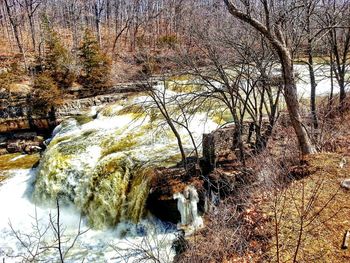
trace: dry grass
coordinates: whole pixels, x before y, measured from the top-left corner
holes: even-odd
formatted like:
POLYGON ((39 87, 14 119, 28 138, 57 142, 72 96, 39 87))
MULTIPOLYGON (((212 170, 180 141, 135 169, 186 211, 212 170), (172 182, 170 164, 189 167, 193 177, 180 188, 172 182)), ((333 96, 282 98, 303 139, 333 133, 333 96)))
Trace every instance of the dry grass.
POLYGON ((350 191, 341 188, 340 184, 343 179, 350 177, 350 114, 349 109, 339 113, 337 104, 330 108, 325 104, 320 111, 322 116, 320 117, 321 133, 317 144, 320 150, 329 151, 306 157, 301 164, 293 167, 288 164, 289 174, 292 180, 284 184, 274 181, 275 189, 269 193, 269 198, 263 209, 270 219, 265 227, 271 231, 271 237, 266 257, 266 262, 350 262, 350 251, 341 249, 343 238, 346 231, 350 229, 350 207, 349 203, 350 191), (341 167, 340 163, 345 159, 347 161, 345 166, 341 167))
POLYGON ((272 237, 268 254, 269 261, 274 262, 348 262, 350 259, 350 252, 346 250, 341 250, 342 241, 345 231, 350 229, 350 206, 348 202, 350 196, 350 192, 345 190, 340 187, 340 182, 350 174, 350 166, 348 165, 342 169, 339 166, 342 156, 335 153, 322 153, 305 158, 306 164, 300 172, 303 175, 309 175, 302 179, 294 181, 286 188, 272 194, 270 200, 264 208, 265 211, 271 219, 267 226, 271 231, 272 237))

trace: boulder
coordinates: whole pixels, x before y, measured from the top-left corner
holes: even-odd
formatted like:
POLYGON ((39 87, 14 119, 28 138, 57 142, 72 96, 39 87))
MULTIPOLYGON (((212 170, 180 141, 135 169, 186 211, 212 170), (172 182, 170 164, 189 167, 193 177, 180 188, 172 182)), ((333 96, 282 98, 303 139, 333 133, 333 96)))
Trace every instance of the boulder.
POLYGON ((344 189, 350 190, 350 179, 346 179, 341 182, 341 187, 346 188, 344 189))
POLYGON ((235 127, 231 125, 230 127, 219 129, 209 134, 203 134, 203 145, 202 143, 203 150, 203 158, 205 163, 209 166, 208 169, 211 170, 215 167, 220 157, 227 159, 228 156, 231 156, 232 159, 236 159, 235 152, 236 149, 233 149, 234 141, 234 133, 235 127))
POLYGON ((30 140, 34 140, 34 139, 36 136, 37 135, 36 132, 21 132, 19 133, 15 133, 13 136, 14 139, 19 139, 30 140))

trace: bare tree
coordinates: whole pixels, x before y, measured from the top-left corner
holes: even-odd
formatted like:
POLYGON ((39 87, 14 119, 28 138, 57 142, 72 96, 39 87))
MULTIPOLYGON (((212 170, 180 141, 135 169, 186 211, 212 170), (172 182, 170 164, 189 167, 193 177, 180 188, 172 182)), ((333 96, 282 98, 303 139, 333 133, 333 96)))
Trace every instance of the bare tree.
POLYGON ((35 49, 36 51, 36 38, 35 19, 35 15, 39 8, 42 2, 42 0, 24 0, 23 2, 19 1, 18 1, 22 8, 24 8, 27 16, 28 18, 31 34, 31 38, 34 51, 35 49))
POLYGON ((324 21, 323 27, 330 27, 328 38, 332 56, 330 63, 334 74, 340 89, 339 99, 340 107, 344 107, 344 103, 346 96, 346 87, 349 81, 346 78, 346 73, 349 69, 350 65, 349 52, 350 54, 350 31, 349 22, 350 6, 348 2, 330 0, 327 4, 327 9, 322 17, 323 23, 324 21))
POLYGON ((164 119, 176 138, 179 149, 184 167, 186 168, 186 155, 182 139, 177 127, 176 127, 170 110, 171 104, 169 101, 169 96, 168 98, 167 92, 166 85, 162 85, 162 87, 160 88, 154 88, 152 84, 148 83, 145 87, 145 89, 144 89, 155 104, 157 109, 158 109, 164 119))
POLYGON ((19 12, 18 14, 18 9, 16 5, 16 1, 14 0, 4 0, 5 5, 8 17, 13 30, 17 45, 20 52, 22 54, 23 60, 25 64, 25 68, 27 69, 26 56, 22 41, 21 42, 20 31, 20 22, 18 18, 19 12))
POLYGON ((102 15, 105 9, 105 0, 95 0, 93 4, 93 8, 95 17, 95 23, 97 35, 97 37, 100 47, 102 43, 101 30, 101 25, 102 15))
POLYGON ((82 221, 82 217, 80 217, 76 235, 72 237, 68 237, 65 233, 65 228, 62 224, 60 216, 60 205, 58 197, 56 200, 56 215, 49 213, 49 222, 46 224, 42 223, 43 219, 39 218, 36 209, 33 217, 34 223, 32 224, 33 232, 29 233, 24 233, 15 229, 11 222, 9 222, 10 227, 14 236, 19 242, 24 251, 25 252, 13 256, 22 258, 24 262, 34 262, 41 261, 45 256, 49 252, 57 253, 58 260, 62 263, 66 262, 69 257, 69 253, 74 247, 79 237, 86 233, 89 229, 88 228, 83 230, 81 227, 82 221))
POLYGON ((238 1, 224 0, 230 14, 244 23, 251 25, 254 29, 265 37, 270 43, 278 54, 281 63, 284 82, 284 95, 291 121, 299 142, 300 150, 302 154, 308 154, 315 153, 316 150, 311 141, 305 126, 303 125, 300 113, 298 98, 293 66, 293 59, 286 35, 283 29, 283 25, 285 25, 287 17, 292 15, 293 10, 299 9, 299 4, 293 2, 282 9, 283 10, 277 8, 281 6, 275 1, 271 2, 266 0, 262 1, 262 6, 258 6, 250 1, 238 1), (256 13, 259 8, 263 9, 263 14, 256 13), (259 21, 260 15, 263 17, 259 21))
MULTIPOLYGON (((266 146, 268 140, 272 133, 273 128, 278 115, 278 104, 281 91, 281 84, 279 79, 274 76, 273 71, 276 59, 263 38, 257 38, 249 28, 244 27, 239 29, 230 21, 224 22, 219 30, 214 24, 216 17, 215 13, 198 23, 193 22, 192 34, 195 47, 182 54, 177 63, 181 66, 186 65, 187 70, 186 74, 192 75, 194 85, 198 84, 203 87, 195 92, 198 98, 197 103, 204 100, 220 102, 224 106, 224 111, 229 112, 232 118, 232 122, 235 126, 232 149, 238 153, 237 157, 244 163, 246 151, 244 146, 245 126, 250 122, 250 130, 247 141, 251 145, 251 139, 254 131, 256 136, 253 144, 256 152, 262 151, 266 146), (201 66, 201 61, 206 61, 206 67, 201 66)), ((218 114, 223 108, 215 106, 214 111, 218 114)))
POLYGON ((124 262, 129 262, 133 263, 140 262, 165 263, 171 263, 173 257, 172 244, 173 236, 172 238, 173 233, 167 233, 168 229, 162 230, 148 228, 145 236, 141 238, 141 242, 136 241, 126 238, 124 242, 127 246, 127 248, 123 249, 118 246, 119 244, 110 243, 110 247, 117 253, 115 259, 120 259, 124 262))

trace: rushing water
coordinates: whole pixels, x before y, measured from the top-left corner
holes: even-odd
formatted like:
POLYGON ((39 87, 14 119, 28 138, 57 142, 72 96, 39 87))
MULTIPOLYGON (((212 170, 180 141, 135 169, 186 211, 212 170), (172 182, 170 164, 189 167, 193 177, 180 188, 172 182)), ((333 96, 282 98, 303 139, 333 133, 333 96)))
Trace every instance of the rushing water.
MULTIPOLYGON (((0 259, 4 258, 6 262, 20 262, 27 257, 52 262, 58 261, 60 256, 56 231, 59 224, 63 232, 60 243, 62 253, 67 262, 103 262, 138 262, 142 259, 152 262, 156 259, 169 263, 174 255, 171 245, 175 238, 176 226, 170 226, 155 219, 144 207, 149 191, 149 186, 154 167, 171 165, 180 160, 177 143, 174 136, 157 113, 148 98, 140 96, 121 101, 117 104, 110 105, 84 117, 66 119, 54 130, 52 138, 37 168, 30 170, 12 170, 10 178, 0 187, 0 210, 2 214, 0 221, 0 230, 2 234, 0 241, 0 259), (58 199, 59 210, 55 207, 58 199)), ((190 117, 189 129, 193 132, 194 139, 199 145, 203 133, 216 129, 217 125, 204 114, 200 112, 190 117)), ((193 146, 186 129, 178 127, 187 153, 193 151, 193 146)))
MULTIPOLYGON (((30 260, 38 254, 37 258, 44 262, 58 262, 59 256, 55 239, 53 228, 49 226, 50 214, 55 223, 58 211, 54 208, 37 207, 30 201, 31 187, 35 179, 35 174, 33 170, 12 170, 13 176, 0 187, 0 207, 2 214, 0 221, 1 236, 0 241, 0 259, 6 262, 23 262, 26 258, 30 260), (43 234, 39 242, 39 232, 43 234)), ((170 262, 175 253, 171 249, 171 244, 175 237, 173 229, 166 228, 162 223, 149 219, 140 222, 137 226, 126 222, 115 228, 101 231, 90 229, 79 237, 75 245, 66 256, 66 262, 82 262, 83 258, 87 262, 129 262, 138 262, 142 258, 146 256, 158 255, 165 262, 170 262), (146 250, 148 254, 141 252, 146 250), (128 236, 124 237, 125 232, 128 236)), ((61 206, 60 211, 60 223, 63 227, 62 250, 66 252, 77 235, 80 219, 80 215, 76 208, 69 206, 61 206)), ((88 228, 84 220, 81 225, 81 232, 85 232, 88 228)))
MULTIPOLYGON (((315 65, 314 70, 315 68, 315 78, 317 86, 316 87, 316 96, 326 96, 330 94, 331 90, 331 83, 330 74, 331 76, 329 65, 315 65)), ((297 82, 298 93, 299 97, 308 98, 311 96, 310 83, 310 78, 308 68, 305 64, 296 64, 294 67, 298 75, 297 82)), ((334 79, 333 85, 334 91, 333 89, 334 94, 339 93, 339 87, 337 83, 336 79, 334 79)))

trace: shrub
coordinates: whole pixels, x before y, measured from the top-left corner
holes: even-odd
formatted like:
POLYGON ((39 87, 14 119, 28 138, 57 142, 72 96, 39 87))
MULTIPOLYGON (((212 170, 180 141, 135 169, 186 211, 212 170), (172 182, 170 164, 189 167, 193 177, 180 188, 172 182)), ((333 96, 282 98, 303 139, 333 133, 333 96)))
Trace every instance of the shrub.
POLYGON ((30 97, 30 101, 33 108, 33 113, 38 114, 47 113, 51 111, 58 105, 61 103, 61 94, 60 90, 53 79, 48 73, 43 73, 36 76, 34 80, 33 91, 30 97))
POLYGON ((61 87, 66 88, 72 85, 72 84, 76 79, 76 74, 74 70, 73 64, 73 59, 69 51, 65 48, 60 39, 57 33, 47 26, 46 27, 47 36, 46 39, 46 46, 47 50, 44 61, 44 71, 49 73, 53 80, 61 87))
POLYGON ((1 90, 3 87, 5 90, 9 90, 12 83, 14 83, 16 80, 15 75, 10 72, 4 72, 0 73, 0 86, 1 90))
POLYGON ((165 36, 160 36, 157 41, 159 46, 162 47, 175 48, 175 46, 178 42, 177 36, 175 35, 163 35, 165 36))
POLYGON ((88 88, 99 88, 104 87, 109 85, 110 80, 111 62, 109 58, 102 52, 96 39, 91 32, 87 30, 84 37, 82 44, 79 50, 80 54, 79 55, 83 69, 81 79, 81 84, 88 88))

